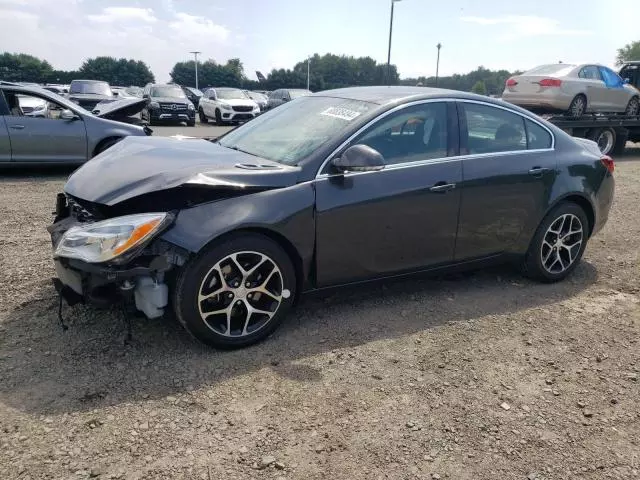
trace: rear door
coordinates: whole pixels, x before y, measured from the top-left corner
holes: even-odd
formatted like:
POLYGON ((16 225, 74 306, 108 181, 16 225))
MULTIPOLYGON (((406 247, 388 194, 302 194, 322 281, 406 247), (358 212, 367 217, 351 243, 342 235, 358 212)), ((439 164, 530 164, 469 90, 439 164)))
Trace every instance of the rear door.
POLYGON ((600 111, 608 109, 607 101, 607 89, 599 69, 598 66, 592 65, 585 66, 579 71, 578 76, 581 82, 585 84, 587 97, 587 106, 588 110, 598 110, 600 111))
MULTIPOLYGON (((87 160, 87 136, 84 121, 78 116, 73 120, 64 120, 59 117, 60 113, 65 107, 38 95, 19 92, 23 96, 31 95, 37 98, 42 98, 50 103, 45 117, 31 117, 25 116, 15 109, 4 117, 8 131, 11 144, 11 158, 13 162, 72 163, 81 163, 87 160)), ((18 93, 5 89, 5 97, 17 99, 11 96, 18 93)), ((12 101, 7 102, 11 105, 12 101)))
POLYGON ((605 85, 605 96, 607 109, 612 112, 619 112, 625 110, 630 96, 624 87, 624 82, 621 77, 617 75, 614 71, 606 67, 600 66, 599 69, 605 85))
POLYGON ((547 200, 556 175, 556 162, 552 136, 549 130, 536 122, 511 110, 494 105, 470 101, 459 101, 458 106, 461 122, 460 135, 463 176, 458 234, 456 243, 455 260, 461 261, 508 252, 525 236, 529 234, 530 226, 537 223, 546 210, 547 200))

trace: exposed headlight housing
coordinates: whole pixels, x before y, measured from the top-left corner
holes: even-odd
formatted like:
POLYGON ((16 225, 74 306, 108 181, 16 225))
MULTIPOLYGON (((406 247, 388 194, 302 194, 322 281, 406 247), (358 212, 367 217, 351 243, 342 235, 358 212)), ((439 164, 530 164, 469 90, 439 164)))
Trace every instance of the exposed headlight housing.
POLYGON ((152 101, 151 103, 150 101, 149 107, 153 109, 159 109, 160 107, 159 103, 154 101, 152 101))
POLYGON ((54 252, 54 257, 72 258, 82 260, 88 263, 99 263, 109 261, 140 248, 146 244, 173 221, 174 216, 168 213, 146 213, 119 217, 97 222, 73 227, 66 231, 60 240, 54 252))
POLYGON ((192 111, 195 110, 194 105, 191 103, 189 103, 188 106, 188 110, 192 111))

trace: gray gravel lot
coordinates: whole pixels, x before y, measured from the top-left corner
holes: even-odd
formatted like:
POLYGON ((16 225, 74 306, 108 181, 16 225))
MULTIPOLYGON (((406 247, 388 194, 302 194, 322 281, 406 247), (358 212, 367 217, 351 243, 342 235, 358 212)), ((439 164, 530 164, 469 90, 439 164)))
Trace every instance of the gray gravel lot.
POLYGON ((56 193, 61 190, 68 171, 11 172, 0 176, 0 266, 0 477, 4 479, 325 479, 570 479, 637 478, 640 467, 640 271, 640 148, 635 148, 616 164, 616 201, 607 227, 590 242, 584 261, 566 282, 549 286, 530 282, 508 267, 440 278, 415 278, 307 297, 272 338, 248 350, 225 352, 210 350, 191 339, 171 317, 153 321, 137 318, 134 322, 134 341, 126 345, 124 323, 118 311, 79 306, 64 309, 70 328, 64 333, 56 323, 57 298, 49 280, 53 273, 47 228, 56 193))

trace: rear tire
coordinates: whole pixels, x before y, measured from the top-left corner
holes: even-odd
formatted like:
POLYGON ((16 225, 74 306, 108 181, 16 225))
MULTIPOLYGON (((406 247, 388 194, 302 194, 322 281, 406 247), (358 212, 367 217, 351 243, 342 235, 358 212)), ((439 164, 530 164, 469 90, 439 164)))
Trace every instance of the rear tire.
POLYGON ((614 128, 606 127, 604 128, 599 128, 589 131, 587 138, 597 143, 600 150, 603 155, 608 155, 612 154, 616 145, 617 139, 617 134, 614 128))
POLYGON ((581 94, 575 97, 572 101, 567 112, 567 115, 573 118, 577 118, 582 116, 586 113, 587 107, 587 97, 581 94))
POLYGON ((589 221, 583 209, 575 203, 569 202, 563 202, 551 210, 544 218, 538 228, 532 240, 524 261, 523 272, 526 276, 542 282, 550 283, 562 280, 568 276, 576 267, 579 263, 586 247, 589 233, 589 221))
POLYGON ((174 293, 174 310, 179 321, 195 338, 208 345, 223 349, 241 348, 263 340, 276 329, 292 306, 295 298, 296 278, 292 262, 286 253, 275 241, 258 234, 248 233, 229 236, 220 243, 210 246, 183 267, 178 276, 174 293))
POLYGON ((625 110, 625 115, 628 116, 635 116, 639 114, 640 110, 640 99, 637 97, 633 97, 629 102, 625 110))
POLYGON ((204 124, 208 123, 208 119, 201 106, 199 109, 199 117, 200 123, 204 123, 204 124))

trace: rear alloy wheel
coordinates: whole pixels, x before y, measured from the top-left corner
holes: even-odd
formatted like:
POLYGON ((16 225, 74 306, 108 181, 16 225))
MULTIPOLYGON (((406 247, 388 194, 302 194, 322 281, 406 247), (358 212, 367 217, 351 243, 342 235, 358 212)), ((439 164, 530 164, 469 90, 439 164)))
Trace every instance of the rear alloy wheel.
POLYGON ((572 101, 569 107, 568 115, 575 118, 580 117, 584 115, 586 111, 587 103, 586 97, 582 95, 577 95, 572 101))
POLYGON ((201 108, 200 107, 198 112, 199 114, 199 119, 201 123, 208 123, 208 119, 204 112, 205 111, 201 108))
POLYGON ((277 327, 293 304, 296 283, 294 270, 288 255, 271 239, 256 234, 247 234, 233 237, 221 244, 213 247, 197 257, 181 271, 176 287, 174 303, 177 317, 186 329, 202 342, 218 348, 237 348, 247 346, 266 338, 277 327))
POLYGON ((562 203, 552 210, 541 223, 531 244, 525 260, 525 273, 531 277, 544 282, 554 282, 564 279, 577 266, 585 249, 588 238, 588 220, 582 208, 574 203, 562 203))
POLYGON ((635 116, 639 114, 640 112, 640 99, 637 97, 633 97, 629 102, 627 106, 625 111, 625 115, 630 116, 635 116))
POLYGON ((590 132, 587 136, 587 138, 597 143, 601 153, 604 155, 610 155, 613 151, 616 144, 617 135, 614 129, 610 128, 604 128, 600 129, 595 129, 590 132))

